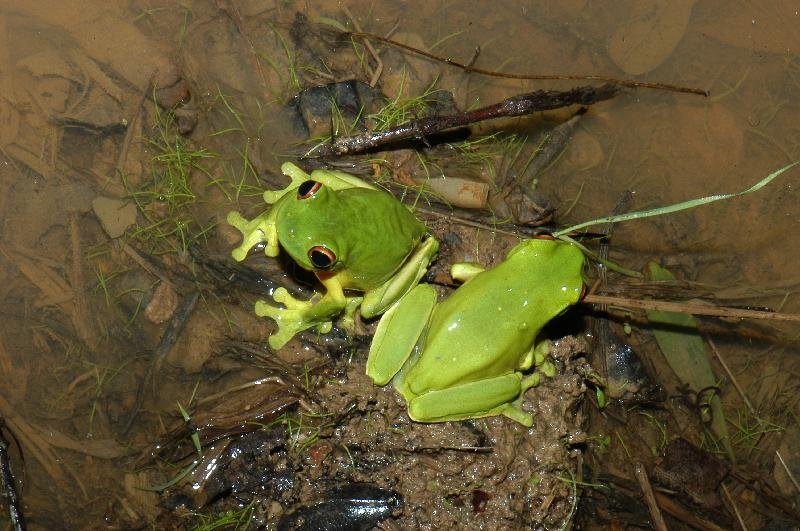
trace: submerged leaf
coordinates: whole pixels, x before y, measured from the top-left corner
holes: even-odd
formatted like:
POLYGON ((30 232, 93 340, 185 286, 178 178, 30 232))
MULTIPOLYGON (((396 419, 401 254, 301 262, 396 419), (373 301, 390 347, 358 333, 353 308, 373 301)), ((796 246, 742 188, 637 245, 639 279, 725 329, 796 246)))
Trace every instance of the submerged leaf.
MULTIPOLYGON (((711 397, 701 405, 710 407, 712 416, 710 428, 715 437, 720 440, 731 460, 736 462, 728 434, 726 421, 718 393, 707 394, 705 391, 716 386, 716 379, 711 367, 708 349, 697 328, 697 322, 692 315, 683 313, 649 310, 647 316, 658 344, 668 363, 681 382, 687 385, 691 391, 698 394, 698 398, 711 397)), ((647 267, 650 278, 657 281, 674 280, 674 275, 654 262, 650 262, 647 267)))

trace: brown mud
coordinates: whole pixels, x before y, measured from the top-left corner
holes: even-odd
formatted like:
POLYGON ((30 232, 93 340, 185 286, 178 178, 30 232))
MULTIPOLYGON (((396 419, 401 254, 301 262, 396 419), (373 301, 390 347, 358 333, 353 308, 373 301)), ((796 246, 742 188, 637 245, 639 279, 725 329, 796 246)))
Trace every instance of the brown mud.
MULTIPOLYGON (((263 348, 273 324, 252 315, 252 302, 281 283, 310 296, 314 281, 285 261, 252 256, 242 267, 228 258, 238 236, 224 221, 229 209, 255 214, 265 208, 257 194, 284 183, 278 167, 312 147, 294 109, 287 105, 303 88, 356 78, 391 100, 425 95, 429 107, 473 109, 536 90, 570 90, 578 81, 534 82, 487 77, 449 67, 376 42, 372 47, 337 36, 341 30, 370 32, 492 71, 630 78, 707 89, 709 97, 627 88, 573 122, 563 152, 535 176, 535 187, 519 206, 561 226, 611 214, 628 195, 627 210, 640 210, 713 194, 739 191, 800 156, 800 15, 795 4, 781 0, 763 5, 743 2, 540 2, 322 3, 221 0, 214 2, 5 1, 0 6, 0 264, 0 415, 28 529, 192 527, 202 520, 186 507, 187 479, 158 494, 142 487, 164 486, 192 461, 191 426, 200 434, 207 459, 241 433, 269 424, 268 439, 262 465, 287 484, 205 500, 189 498, 204 515, 249 506, 250 526, 274 527, 284 514, 328 494, 331 481, 373 484, 404 497, 380 528, 505 529, 652 525, 641 471, 653 482, 653 498, 671 527, 732 528, 739 517, 751 529, 797 524, 800 468, 797 326, 705 318, 698 325, 708 347, 734 456, 710 436, 705 412, 667 364, 642 313, 611 309, 610 331, 631 346, 663 393, 648 396, 656 403, 618 404, 598 410, 594 369, 603 370, 594 309, 577 309, 549 331, 566 345, 556 376, 525 396, 537 422, 530 431, 502 417, 429 426, 412 423, 393 388, 374 388, 362 373, 372 323, 362 323, 360 339, 304 334, 274 355, 263 348), (688 460, 707 473, 698 479, 675 464, 688 460), (193 424, 183 421, 179 408, 192 412, 193 424)), ((615 225, 609 258, 636 271, 655 259, 682 280, 680 298, 707 297, 722 304, 800 313, 798 170, 791 170, 757 193, 685 212, 615 225)), ((376 178, 419 211, 443 245, 429 279, 449 288, 450 263, 468 260, 491 266, 518 240, 463 209, 454 223, 446 207, 425 204, 412 188, 429 177, 463 178, 499 195, 494 185, 520 173, 543 136, 574 116, 571 108, 474 126, 472 135, 497 133, 489 148, 406 145, 404 150, 341 161, 344 169, 376 178)), ((645 296, 649 287, 610 273, 607 286, 627 296, 645 296)), ((407 120, 422 114, 426 105, 405 109, 407 120)))

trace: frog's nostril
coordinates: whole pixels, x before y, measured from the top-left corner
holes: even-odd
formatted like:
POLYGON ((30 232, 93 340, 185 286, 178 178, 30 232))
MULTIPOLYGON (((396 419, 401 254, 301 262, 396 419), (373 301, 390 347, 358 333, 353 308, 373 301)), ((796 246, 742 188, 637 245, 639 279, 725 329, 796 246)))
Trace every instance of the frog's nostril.
POLYGON ((334 252, 323 246, 315 246, 310 248, 307 254, 313 266, 319 269, 328 269, 334 265, 336 261, 336 256, 334 252))
POLYGON ((322 186, 320 182, 312 180, 305 181, 298 187, 297 194, 298 199, 306 199, 314 195, 322 186))

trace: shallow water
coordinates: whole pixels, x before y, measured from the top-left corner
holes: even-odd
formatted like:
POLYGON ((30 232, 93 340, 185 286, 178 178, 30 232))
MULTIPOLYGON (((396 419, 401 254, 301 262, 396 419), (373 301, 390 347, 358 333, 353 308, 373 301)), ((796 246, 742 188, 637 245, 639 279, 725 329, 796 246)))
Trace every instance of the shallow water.
MULTIPOLYGON (((248 166, 241 164, 245 153, 257 170, 273 174, 301 138, 283 107, 297 86, 331 80, 318 66, 313 50, 295 55, 290 29, 297 13, 351 23, 336 1, 310 8, 308 3, 241 1, 120 3, 4 0, 0 6, 0 291, 5 301, 0 339, 0 412, 19 439, 25 458, 23 500, 32 528, 123 526, 134 510, 121 478, 132 469, 127 450, 143 450, 176 415, 175 400, 187 402, 196 384, 201 395, 216 388, 197 371, 210 355, 208 344, 226 333, 262 341, 266 330, 241 330, 236 323, 246 311, 236 307, 223 312, 217 301, 201 297, 187 335, 178 340, 177 352, 199 353, 197 357, 168 355, 157 395, 149 395, 129 434, 121 433, 150 354, 163 334, 163 326, 146 321, 142 312, 160 278, 131 261, 129 250, 111 242, 91 207, 96 197, 127 198, 151 179, 152 158, 161 152, 149 139, 156 116, 149 86, 174 86, 157 97, 177 102, 184 94, 175 81, 185 80, 200 121, 191 138, 193 148, 215 153, 191 179, 194 200, 186 204, 184 224, 162 229, 176 241, 177 253, 170 253, 131 233, 117 241, 160 255, 167 268, 189 262, 180 237, 186 231, 208 255, 225 255, 236 241, 224 229, 203 231, 222 221, 235 202, 252 212, 257 201, 234 182, 257 183, 248 166)), ((800 10, 795 2, 775 1, 765 7, 751 2, 569 2, 499 2, 347 3, 364 31, 401 36, 442 56, 482 68, 517 73, 611 76, 708 89, 709 97, 630 88, 612 100, 594 106, 581 120, 565 155, 538 177, 538 190, 565 214, 557 218, 564 225, 610 214, 626 192, 632 192, 631 211, 708 195, 742 190, 800 156, 800 10)), ((797 206, 800 169, 794 169, 756 193, 678 214, 618 224, 612 238, 611 257, 637 270, 651 259, 661 260, 679 276, 721 296, 725 304, 763 306, 799 314, 800 211, 797 206)), ((785 428, 796 429, 797 326, 769 326, 747 334, 732 325, 716 343, 760 415, 785 428)), ((583 81, 533 82, 484 77, 429 63, 424 69, 466 109, 539 88, 567 89, 583 81)), ((761 438, 751 463, 769 478, 779 432, 761 438)), ((565 111, 505 122, 516 131, 535 131, 569 115, 565 111)), ((725 377, 726 410, 734 417, 743 405, 725 377)), ((390 67, 392 50, 381 49, 387 65, 383 80, 401 75, 390 67)), ((164 212, 150 204, 150 217, 164 212)), ((139 214, 138 226, 151 224, 139 214)))

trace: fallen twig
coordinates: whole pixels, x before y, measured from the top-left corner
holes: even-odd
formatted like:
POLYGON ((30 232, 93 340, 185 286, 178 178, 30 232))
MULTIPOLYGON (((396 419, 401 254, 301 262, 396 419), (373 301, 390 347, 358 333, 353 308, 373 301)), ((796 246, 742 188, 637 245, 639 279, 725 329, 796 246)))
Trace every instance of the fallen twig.
POLYGON ((644 88, 708 96, 710 91, 705 90, 669 84, 612 78, 612 77, 593 75, 520 74, 498 72, 475 67, 470 64, 463 64, 449 58, 440 57, 436 55, 390 39, 366 32, 357 31, 345 34, 353 38, 373 39, 446 64, 462 69, 466 72, 495 77, 526 80, 563 80, 600 81, 633 88, 644 88))
POLYGON ((74 311, 72 315, 73 324, 78 335, 85 344, 91 349, 95 349, 98 344, 98 339, 94 331, 96 327, 86 294, 85 287, 85 280, 83 264, 83 254, 77 212, 71 211, 68 216, 71 247, 71 266, 69 272, 72 290, 74 311))
POLYGON ((793 314, 715 306, 701 303, 688 303, 657 300, 640 300, 601 295, 590 294, 585 296, 582 302, 593 304, 605 304, 618 307, 675 312, 689 314, 744 319, 758 319, 778 321, 800 322, 800 314, 793 314))
POLYGON ((617 94, 619 87, 610 83, 597 87, 587 86, 577 87, 567 91, 555 91, 541 90, 512 97, 493 105, 450 115, 426 117, 414 120, 380 132, 368 132, 353 136, 334 138, 331 144, 323 144, 311 150, 306 156, 340 156, 363 152, 388 144, 413 138, 420 139, 452 129, 491 119, 526 115, 536 112, 561 108, 574 104, 588 105, 612 98, 617 94))
POLYGON ((724 495, 735 515, 740 526, 743 531, 748 531, 748 527, 747 527, 737 506, 728 489, 724 483, 722 483, 721 488, 724 495))
POLYGON ((668 531, 666 525, 660 510, 656 501, 650 481, 646 471, 642 463, 636 463, 634 467, 634 471, 645 499, 646 504, 650 513, 651 521, 654 528, 659 531, 668 531))
MULTIPOLYGON (((371 78, 369 83, 370 87, 375 87, 383 71, 383 63, 379 55, 370 41, 366 36, 363 40, 366 47, 375 61, 376 65, 372 72, 371 78)), ((361 28, 358 22, 347 7, 343 5, 343 10, 350 20, 357 32, 363 33, 361 28)))
POLYGON ((122 434, 127 434, 137 417, 143 403, 146 390, 154 374, 158 373, 164 358, 174 345, 190 316, 199 296, 200 292, 196 291, 186 297, 169 322, 153 355, 145 373, 140 381, 135 402, 122 429, 122 434))

